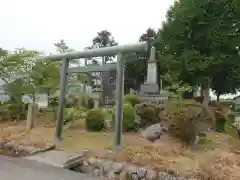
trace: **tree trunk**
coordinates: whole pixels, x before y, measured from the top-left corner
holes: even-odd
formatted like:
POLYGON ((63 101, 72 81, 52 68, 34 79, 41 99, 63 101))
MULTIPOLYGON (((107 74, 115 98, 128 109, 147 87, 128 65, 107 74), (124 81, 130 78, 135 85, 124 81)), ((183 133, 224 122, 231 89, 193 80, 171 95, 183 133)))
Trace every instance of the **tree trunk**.
POLYGON ((220 98, 220 93, 217 93, 217 102, 219 102, 220 98))
POLYGON ((203 98, 203 103, 202 103, 205 107, 209 107, 208 106, 210 99, 210 86, 209 82, 204 85, 202 90, 204 99, 203 98))
POLYGON ((36 101, 36 97, 34 92, 32 95, 33 99, 32 97, 33 101, 34 104, 36 101))
POLYGON ((204 90, 203 85, 201 85, 200 90, 200 96, 203 97, 203 88, 204 90))

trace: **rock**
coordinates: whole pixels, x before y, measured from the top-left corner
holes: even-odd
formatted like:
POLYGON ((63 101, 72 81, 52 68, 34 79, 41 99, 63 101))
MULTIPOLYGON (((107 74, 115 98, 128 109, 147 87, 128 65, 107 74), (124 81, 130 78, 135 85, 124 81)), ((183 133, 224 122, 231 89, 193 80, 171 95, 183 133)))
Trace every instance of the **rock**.
POLYGON ((145 138, 150 141, 153 142, 156 140, 160 139, 160 137, 163 133, 163 129, 160 124, 156 124, 152 125, 148 127, 144 130, 142 131, 141 135, 144 139, 145 138))
POLYGON ((136 173, 132 174, 131 175, 131 180, 139 180, 140 179, 136 173))
POLYGON ((18 145, 18 149, 22 151, 26 151, 26 152, 30 153, 42 150, 40 148, 36 148, 31 146, 24 146, 20 145, 19 147, 18 145))
POLYGON ((4 143, 4 148, 15 148, 16 145, 15 145, 14 141, 10 141, 6 143, 4 143))
POLYGON ((105 174, 103 166, 100 166, 99 168, 100 172, 100 176, 104 176, 105 174))
POLYGON ((85 166, 89 166, 89 165, 88 161, 83 161, 82 165, 85 166))
POLYGON ((80 167, 80 172, 85 173, 90 173, 90 167, 88 166, 83 165, 81 166, 80 167))
POLYGON ((4 140, 0 140, 0 149, 4 149, 4 145, 8 142, 4 140))
POLYGON ((82 172, 87 173, 84 171, 82 171, 83 167, 79 166, 75 167, 68 169, 76 172, 84 173, 82 172))
POLYGON ((188 180, 184 177, 177 177, 177 180, 188 180))
POLYGON ((103 169, 104 173, 106 173, 111 169, 111 165, 114 163, 111 161, 104 161, 102 164, 103 169))
POLYGON ((110 179, 116 179, 116 175, 113 171, 109 171, 111 172, 108 172, 107 177, 110 179))
POLYGON ((122 180, 126 180, 127 179, 128 173, 126 171, 122 171, 119 175, 119 179, 122 180))
POLYGON ((168 173, 164 172, 158 172, 158 176, 157 174, 158 178, 156 179, 161 180, 168 180, 166 178, 168 175, 168 173))
POLYGON ((113 163, 112 166, 111 170, 115 173, 117 174, 121 174, 119 173, 123 170, 125 163, 113 163))
POLYGON ((137 173, 138 177, 142 179, 143 178, 145 178, 147 173, 147 169, 142 167, 141 167, 137 169, 137 173))
POLYGON ((89 157, 91 158, 87 159, 87 162, 91 165, 95 165, 97 161, 97 159, 93 157, 89 157))
POLYGON ((125 171, 131 174, 135 173, 136 175, 137 173, 137 167, 133 165, 126 165, 124 169, 125 171))
POLYGON ((78 153, 71 156, 70 157, 67 161, 64 162, 63 167, 63 168, 68 169, 75 166, 80 165, 81 165, 86 158, 86 151, 81 151, 83 152, 78 152, 78 153))
POLYGON ((96 163, 94 165, 95 167, 99 168, 103 165, 101 164, 105 161, 102 159, 96 159, 96 163))
POLYGON ((157 178, 157 172, 152 170, 147 170, 146 179, 148 180, 152 180, 157 178))
POLYGON ((92 174, 95 176, 100 176, 100 169, 94 169, 92 174))

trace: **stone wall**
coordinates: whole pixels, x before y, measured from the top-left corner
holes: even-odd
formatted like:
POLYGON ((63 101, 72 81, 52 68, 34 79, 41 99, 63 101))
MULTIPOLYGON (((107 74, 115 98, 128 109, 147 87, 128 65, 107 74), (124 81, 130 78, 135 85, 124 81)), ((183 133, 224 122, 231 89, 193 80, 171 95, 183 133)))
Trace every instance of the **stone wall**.
POLYGON ((194 180, 193 178, 189 179, 184 177, 180 177, 172 173, 162 172, 155 171, 146 167, 140 167, 133 164, 128 163, 124 162, 117 162, 90 157, 86 159, 79 162, 79 164, 72 167, 70 169, 77 172, 91 174, 95 176, 103 176, 109 178, 107 179, 112 179, 133 180, 183 180, 194 180))

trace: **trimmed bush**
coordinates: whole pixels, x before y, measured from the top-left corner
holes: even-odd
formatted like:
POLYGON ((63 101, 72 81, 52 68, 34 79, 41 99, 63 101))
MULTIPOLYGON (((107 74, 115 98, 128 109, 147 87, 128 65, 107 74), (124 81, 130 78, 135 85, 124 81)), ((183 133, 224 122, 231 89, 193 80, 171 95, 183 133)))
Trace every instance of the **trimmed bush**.
POLYGON ((100 131, 104 128, 105 124, 105 114, 103 110, 99 108, 95 108, 91 109, 87 112, 86 117, 86 127, 88 131, 100 131))
MULTIPOLYGON (((130 103, 125 103, 123 107, 123 131, 126 132, 136 131, 137 129, 135 121, 135 110, 131 105, 130 103)), ((113 125, 114 127, 115 121, 115 106, 112 110, 113 125)))
POLYGON ((152 125, 159 122, 160 120, 159 116, 161 111, 165 110, 164 109, 162 105, 158 105, 147 103, 143 103, 136 105, 136 110, 137 114, 140 118, 140 128, 144 128, 148 126, 152 125))
POLYGON ((128 94, 124 96, 124 101, 127 102, 129 102, 134 108, 135 105, 140 103, 140 99, 136 96, 138 95, 132 94, 128 94))

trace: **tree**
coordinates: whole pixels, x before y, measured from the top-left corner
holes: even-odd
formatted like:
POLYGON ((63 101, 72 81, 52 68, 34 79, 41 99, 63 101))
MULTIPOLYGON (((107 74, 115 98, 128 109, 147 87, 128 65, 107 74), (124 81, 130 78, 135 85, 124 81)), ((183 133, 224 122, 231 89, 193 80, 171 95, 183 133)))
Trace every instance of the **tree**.
MULTIPOLYGON (((65 53, 74 51, 74 49, 70 48, 67 44, 65 40, 61 39, 59 42, 55 43, 54 42, 54 46, 55 46, 57 51, 60 53, 65 53)), ((75 59, 73 60, 72 60, 68 63, 73 64, 79 65, 79 59, 75 59)))
POLYGON ((40 60, 36 62, 36 63, 33 67, 29 75, 30 75, 30 85, 35 92, 37 92, 42 93, 40 92, 46 93, 49 95, 54 93, 59 88, 60 78, 60 74, 58 64, 55 62, 44 60, 40 60))
POLYGON ((227 65, 223 66, 222 65, 222 69, 218 69, 220 70, 213 76, 212 81, 211 88, 215 93, 217 97, 217 101, 219 101, 220 97, 220 95, 222 95, 230 93, 235 94, 237 89, 236 87, 239 87, 240 81, 239 72, 236 71, 237 68, 231 67, 227 67, 227 65))
MULTIPOLYGON (((107 30, 103 30, 99 32, 97 32, 97 36, 93 38, 92 42, 92 46, 89 48, 100 48, 105 47, 116 46, 118 44, 115 40, 111 33, 107 30)), ((114 56, 104 56, 102 59, 102 64, 104 64, 113 60, 114 56)))
MULTIPOLYGON (((133 53, 125 55, 126 62, 125 75, 125 88, 127 92, 130 88, 137 89, 139 88, 142 83, 143 85, 147 72, 147 63, 149 59, 149 52, 145 52, 141 53, 133 53)), ((139 39, 140 43, 142 41, 149 41, 154 40, 156 36, 156 31, 155 33, 154 29, 148 28, 145 33, 142 34, 139 39)))
MULTIPOLYGON (((106 47, 115 46, 119 43, 117 43, 112 35, 112 33, 107 30, 103 30, 99 32, 97 32, 97 36, 93 38, 92 43, 92 45, 88 47, 86 47, 86 49, 101 48, 106 47)), ((97 58, 92 58, 90 57, 85 59, 85 65, 92 64, 100 64, 97 58)), ((105 64, 109 62, 113 61, 113 60, 115 56, 104 56, 103 58, 102 56, 102 60, 101 64, 105 64)), ((97 77, 95 76, 99 76, 96 78, 100 78, 102 83, 101 84, 101 89, 103 89, 103 77, 102 73, 95 72, 91 74, 93 79, 97 77)), ((103 96, 102 99, 103 101, 103 96)))
POLYGON ((155 45, 160 53, 169 74, 175 76, 175 81, 182 81, 192 86, 202 86, 203 90, 204 98, 203 104, 207 106, 209 101, 209 90, 212 85, 217 89, 216 83, 221 81, 222 76, 218 75, 220 71, 222 71, 226 80, 223 85, 225 88, 224 92, 230 92, 239 88, 240 83, 237 83, 240 75, 240 67, 238 62, 239 58, 239 53, 237 48, 239 43, 239 37, 240 29, 239 18, 237 14, 240 10, 240 1, 236 0, 222 0, 216 1, 208 0, 204 1, 200 0, 178 0, 174 4, 167 13, 167 19, 158 33, 155 45), (232 67, 227 70, 223 71, 224 67, 232 67), (231 82, 231 86, 227 85, 231 82))
POLYGON ((22 100, 22 95, 26 94, 30 91, 31 91, 30 87, 28 85, 29 79, 29 75, 28 75, 36 60, 36 56, 39 54, 35 51, 22 49, 16 49, 16 50, 12 52, 5 50, 1 49, 0 58, 0 74, 1 78, 5 83, 3 87, 6 92, 10 97, 10 100, 14 103, 21 104, 22 100))
MULTIPOLYGON (((76 74, 69 74, 68 76, 69 84, 74 83, 76 80, 81 82, 82 83, 86 86, 87 81, 88 83, 87 76, 85 73, 78 73, 76 74), (84 77, 84 78, 81 77, 85 76, 84 77)), ((71 48, 70 48, 64 40, 60 40, 60 42, 56 43, 54 43, 54 45, 56 48, 58 52, 62 53, 71 52, 75 50, 71 48)), ((71 65, 78 65, 80 64, 79 59, 74 59, 76 60, 72 60, 68 63, 71 65)))

